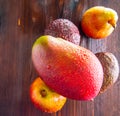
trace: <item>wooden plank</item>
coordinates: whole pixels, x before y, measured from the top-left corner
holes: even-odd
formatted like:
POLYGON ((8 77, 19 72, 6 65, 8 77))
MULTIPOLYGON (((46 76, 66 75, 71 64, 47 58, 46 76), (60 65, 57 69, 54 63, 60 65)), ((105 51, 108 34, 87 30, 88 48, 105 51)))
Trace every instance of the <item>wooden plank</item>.
MULTIPOLYGON (((44 30, 49 23, 51 21, 58 18, 66 18, 70 20, 76 24, 80 29, 80 21, 81 17, 85 10, 93 6, 101 5, 115 9, 120 16, 120 4, 119 0, 98 0, 100 1, 92 0, 34 0, 9 0, 11 1, 4 0, 0 0, 0 81, 0 116, 119 116, 120 114, 120 110, 119 112, 120 106, 120 80, 117 81, 116 84, 105 93, 97 97, 96 97, 94 101, 78 101, 69 99, 61 111, 52 114, 48 114, 38 110, 34 107, 29 98, 29 87, 32 81, 36 78, 37 74, 33 66, 31 59, 31 51, 32 45, 36 38, 44 34, 44 30)), ((114 32, 107 39, 101 40, 94 40, 91 38, 87 38, 81 33, 81 40, 80 45, 85 47, 89 49, 95 53, 102 51, 108 51, 114 53, 120 63, 120 32, 119 34, 120 28, 120 24, 118 20, 118 25, 114 32)))

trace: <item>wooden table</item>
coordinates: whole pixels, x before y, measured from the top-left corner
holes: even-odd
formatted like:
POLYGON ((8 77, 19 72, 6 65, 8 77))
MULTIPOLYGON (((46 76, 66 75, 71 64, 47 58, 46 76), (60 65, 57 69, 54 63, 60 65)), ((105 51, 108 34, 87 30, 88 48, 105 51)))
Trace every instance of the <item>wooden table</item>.
MULTIPOLYGON (((93 6, 101 5, 115 9, 120 17, 120 0, 0 0, 0 116, 120 116, 120 82, 118 78, 116 84, 103 94, 95 98, 94 101, 77 101, 68 99, 68 100, 63 109, 57 113, 49 114, 40 111, 35 108, 31 102, 29 96, 29 87, 31 83, 36 77, 37 75, 32 63, 31 58, 31 51, 32 45, 36 38, 42 35, 46 26, 48 25, 50 21, 59 18, 66 18, 70 20, 74 23, 79 27, 79 24, 81 17, 85 10, 93 6)), ((80 45, 85 47, 93 51, 94 53, 104 51, 108 51, 114 53, 120 63, 120 22, 118 20, 117 27, 113 33, 106 39, 100 40, 96 40, 89 38, 85 38, 81 33, 81 40, 80 45)))

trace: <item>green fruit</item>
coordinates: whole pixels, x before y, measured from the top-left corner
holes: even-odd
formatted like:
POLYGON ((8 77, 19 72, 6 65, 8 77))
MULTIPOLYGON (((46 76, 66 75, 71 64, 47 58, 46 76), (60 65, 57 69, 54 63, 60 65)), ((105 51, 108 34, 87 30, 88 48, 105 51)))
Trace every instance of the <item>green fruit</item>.
POLYGON ((67 41, 60 38, 56 38, 51 36, 42 36, 36 40, 33 46, 32 51, 32 59, 34 66, 42 80, 51 88, 58 93, 64 96, 72 99, 81 100, 90 100, 96 97, 99 92, 102 85, 103 79, 103 71, 102 66, 97 57, 89 50, 79 46, 67 41))

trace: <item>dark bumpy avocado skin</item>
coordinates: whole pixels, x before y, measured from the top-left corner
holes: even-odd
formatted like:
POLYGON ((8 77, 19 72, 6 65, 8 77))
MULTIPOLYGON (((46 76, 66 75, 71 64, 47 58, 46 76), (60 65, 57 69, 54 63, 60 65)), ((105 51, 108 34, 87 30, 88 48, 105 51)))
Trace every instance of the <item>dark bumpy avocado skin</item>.
POLYGON ((77 45, 81 44, 80 43, 80 36, 79 31, 77 27, 77 26, 67 19, 57 19, 53 21, 52 21, 45 30, 45 35, 50 35, 55 37, 59 37, 71 42, 77 45))

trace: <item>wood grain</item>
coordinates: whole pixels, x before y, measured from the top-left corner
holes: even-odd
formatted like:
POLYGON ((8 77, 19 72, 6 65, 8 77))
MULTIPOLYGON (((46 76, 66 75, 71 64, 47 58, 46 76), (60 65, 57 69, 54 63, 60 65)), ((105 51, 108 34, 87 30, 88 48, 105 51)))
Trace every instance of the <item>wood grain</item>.
MULTIPOLYGON (((36 38, 44 34, 44 30, 49 23, 51 21, 58 18, 66 18, 70 20, 76 24, 80 28, 79 24, 83 13, 87 9, 93 6, 101 5, 115 9, 120 17, 120 4, 119 0, 60 0, 9 0, 11 1, 5 0, 0 0, 0 116, 120 116, 120 80, 118 79, 115 85, 102 95, 98 96, 92 101, 77 101, 68 99, 67 103, 65 105, 62 110, 56 113, 50 114, 45 113, 40 111, 34 107, 29 98, 29 87, 32 82, 37 75, 31 61, 31 51, 32 45, 36 38)), ((102 51, 108 51, 114 53, 120 62, 120 21, 118 21, 117 27, 113 33, 107 39, 101 40, 95 40, 91 38, 87 38, 83 35, 81 31, 81 40, 80 45, 85 47, 89 49, 95 53, 102 51)))

